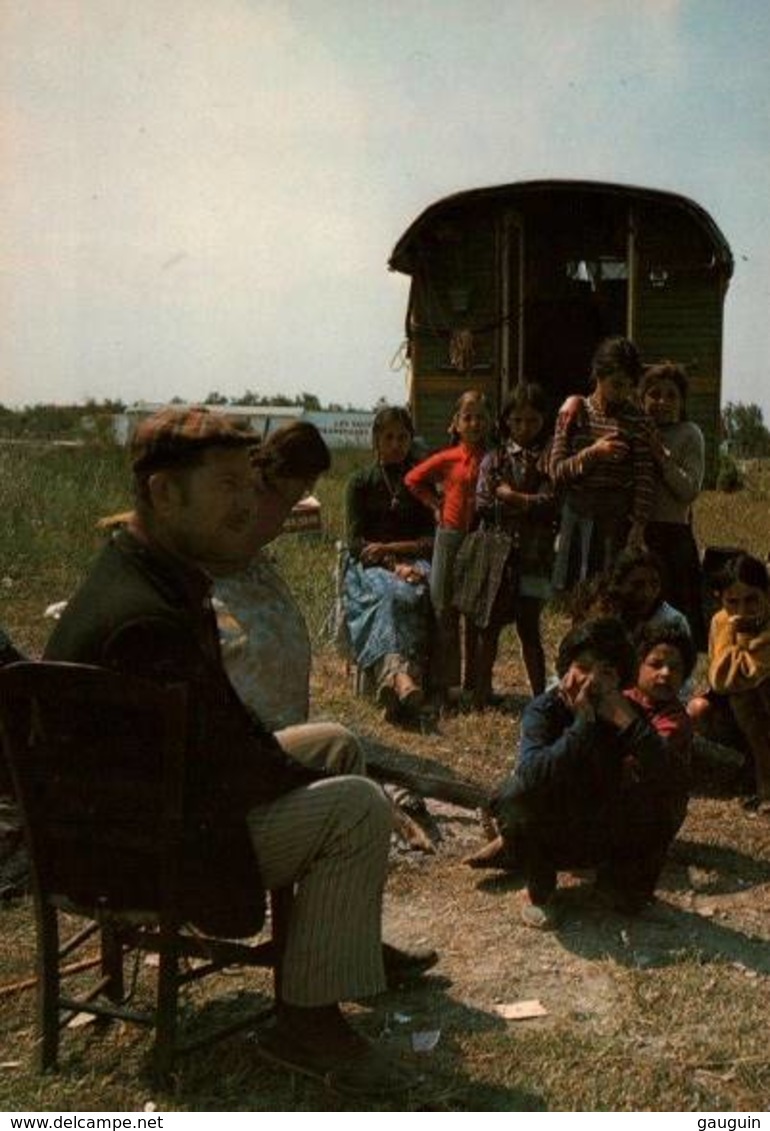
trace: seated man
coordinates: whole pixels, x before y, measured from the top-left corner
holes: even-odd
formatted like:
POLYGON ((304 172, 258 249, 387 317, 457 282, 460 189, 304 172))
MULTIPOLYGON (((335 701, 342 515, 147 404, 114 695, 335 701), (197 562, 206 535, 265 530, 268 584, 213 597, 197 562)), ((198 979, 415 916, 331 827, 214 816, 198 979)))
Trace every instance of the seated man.
MULTIPOLYGON (((23 894, 29 890, 29 861, 24 843, 20 814, 14 797, 10 774, 3 755, 0 750, 0 902, 23 894)), ((0 626, 0 667, 20 661, 25 658, 16 648, 4 630, 0 626)))
POLYGON ((23 660, 23 656, 16 648, 4 630, 0 626, 0 667, 23 660))
MULTIPOLYGON (((411 1087, 413 1076, 349 1026, 337 1003, 378 994, 386 985, 381 938, 381 903, 391 824, 388 804, 377 786, 362 776, 331 776, 292 757, 290 743, 282 746, 241 703, 223 669, 210 593, 211 577, 201 566, 243 559, 258 548, 257 500, 249 451, 257 438, 234 427, 223 416, 200 409, 162 411, 139 425, 132 444, 135 508, 126 528, 116 532, 102 551, 84 584, 67 606, 49 641, 45 659, 95 664, 162 682, 186 681, 191 686, 192 726, 186 805, 196 873, 206 890, 205 916, 233 910, 241 899, 264 900, 264 889, 297 885, 282 970, 282 999, 275 1029, 259 1038, 266 1057, 325 1077, 339 1090, 358 1095, 411 1087)), ((324 751, 308 752, 301 733, 297 739, 306 763, 325 765, 324 751)))
POLYGON ((528 896, 521 913, 526 925, 546 929, 557 925, 554 903, 558 868, 597 867, 597 884, 616 909, 635 914, 652 898, 667 848, 685 817, 692 727, 677 695, 696 658, 689 636, 667 626, 646 630, 636 655, 621 623, 611 617, 587 622, 569 632, 560 645, 557 659, 558 685, 527 705, 522 718, 520 755, 514 774, 496 794, 492 806, 502 836, 467 862, 473 866, 497 866, 524 871, 528 896), (622 695, 621 689, 635 681, 635 686, 622 695))

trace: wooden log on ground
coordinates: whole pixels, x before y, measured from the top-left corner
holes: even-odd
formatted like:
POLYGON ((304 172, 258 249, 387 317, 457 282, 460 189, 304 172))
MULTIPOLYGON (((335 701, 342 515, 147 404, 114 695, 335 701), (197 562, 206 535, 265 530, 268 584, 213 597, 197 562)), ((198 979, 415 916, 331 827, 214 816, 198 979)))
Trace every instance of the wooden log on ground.
POLYGON ((422 796, 446 802, 471 810, 488 807, 491 789, 457 775, 442 763, 413 755, 386 745, 375 739, 364 736, 362 740, 366 756, 368 774, 375 780, 402 786, 422 796))

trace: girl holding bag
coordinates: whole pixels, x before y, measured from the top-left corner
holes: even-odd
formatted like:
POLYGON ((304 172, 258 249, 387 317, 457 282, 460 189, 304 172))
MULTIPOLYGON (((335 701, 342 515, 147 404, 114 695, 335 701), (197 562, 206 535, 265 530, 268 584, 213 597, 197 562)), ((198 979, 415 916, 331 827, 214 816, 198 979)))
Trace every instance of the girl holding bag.
POLYGON ((539 384, 520 384, 511 391, 503 407, 499 422, 500 446, 482 460, 475 503, 483 527, 495 529, 508 536, 508 552, 502 571, 495 570, 474 616, 477 627, 475 706, 482 710, 492 699, 492 673, 497 654, 500 633, 505 624, 515 624, 532 693, 536 696, 545 690, 546 670, 540 631, 540 613, 550 593, 557 509, 550 480, 547 473, 546 398, 539 384))

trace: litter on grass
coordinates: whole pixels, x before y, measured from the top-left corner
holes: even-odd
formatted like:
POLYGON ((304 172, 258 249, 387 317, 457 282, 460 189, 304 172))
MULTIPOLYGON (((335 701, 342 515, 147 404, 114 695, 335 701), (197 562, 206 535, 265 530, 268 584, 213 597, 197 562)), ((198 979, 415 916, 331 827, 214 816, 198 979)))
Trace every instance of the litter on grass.
POLYGON ((523 1020, 547 1015, 548 1011, 539 999, 531 999, 508 1003, 502 1003, 495 1005, 495 1011, 506 1020, 523 1020))

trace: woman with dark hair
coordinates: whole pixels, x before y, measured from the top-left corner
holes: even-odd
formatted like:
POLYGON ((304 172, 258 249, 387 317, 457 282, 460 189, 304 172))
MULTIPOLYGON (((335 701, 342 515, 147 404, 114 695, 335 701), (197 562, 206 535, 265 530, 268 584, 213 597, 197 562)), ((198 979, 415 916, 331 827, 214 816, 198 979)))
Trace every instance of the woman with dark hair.
POLYGON ((632 396, 641 375, 641 363, 635 345, 623 337, 613 337, 602 341, 593 356, 591 375, 593 390, 588 397, 573 395, 566 399, 559 412, 549 462, 551 476, 563 499, 562 517, 554 575, 554 589, 563 590, 597 572, 605 570, 624 546, 641 545, 654 498, 654 466, 649 443, 650 423, 632 404, 632 396))
POLYGON ((611 568, 604 573, 576 587, 572 595, 572 611, 573 623, 578 624, 599 616, 613 616, 621 620, 626 630, 635 639, 644 628, 672 627, 683 633, 690 634, 689 624, 683 614, 664 600, 662 587, 663 565, 658 555, 642 546, 621 551, 611 568))
POLYGON ((683 613, 687 619, 698 650, 706 650, 706 629, 703 610, 702 577, 699 554, 693 533, 691 508, 701 488, 704 472, 704 437, 699 427, 687 419, 686 406, 688 383, 684 368, 672 362, 666 361, 645 369, 639 388, 640 405, 655 424, 650 436, 651 450, 656 469, 655 501, 645 531, 645 543, 658 554, 663 566, 663 595, 668 602, 683 613))
POLYGON ((373 674, 379 702, 390 719, 412 715, 422 707, 430 609, 428 581, 435 526, 430 512, 404 487, 404 476, 415 463, 411 455, 414 427, 407 409, 389 405, 376 412, 371 435, 375 458, 373 465, 354 474, 347 485, 346 505, 348 558, 343 572, 343 600, 346 622, 356 663, 373 674))
POLYGON ((318 477, 331 467, 331 455, 317 427, 307 422, 297 420, 276 430, 251 452, 258 500, 257 525, 261 550, 248 562, 234 563, 226 574, 219 565, 214 572, 213 594, 226 670, 239 696, 271 731, 306 722, 308 716, 311 645, 306 622, 289 586, 264 550, 280 533, 294 506, 313 488, 318 477))

